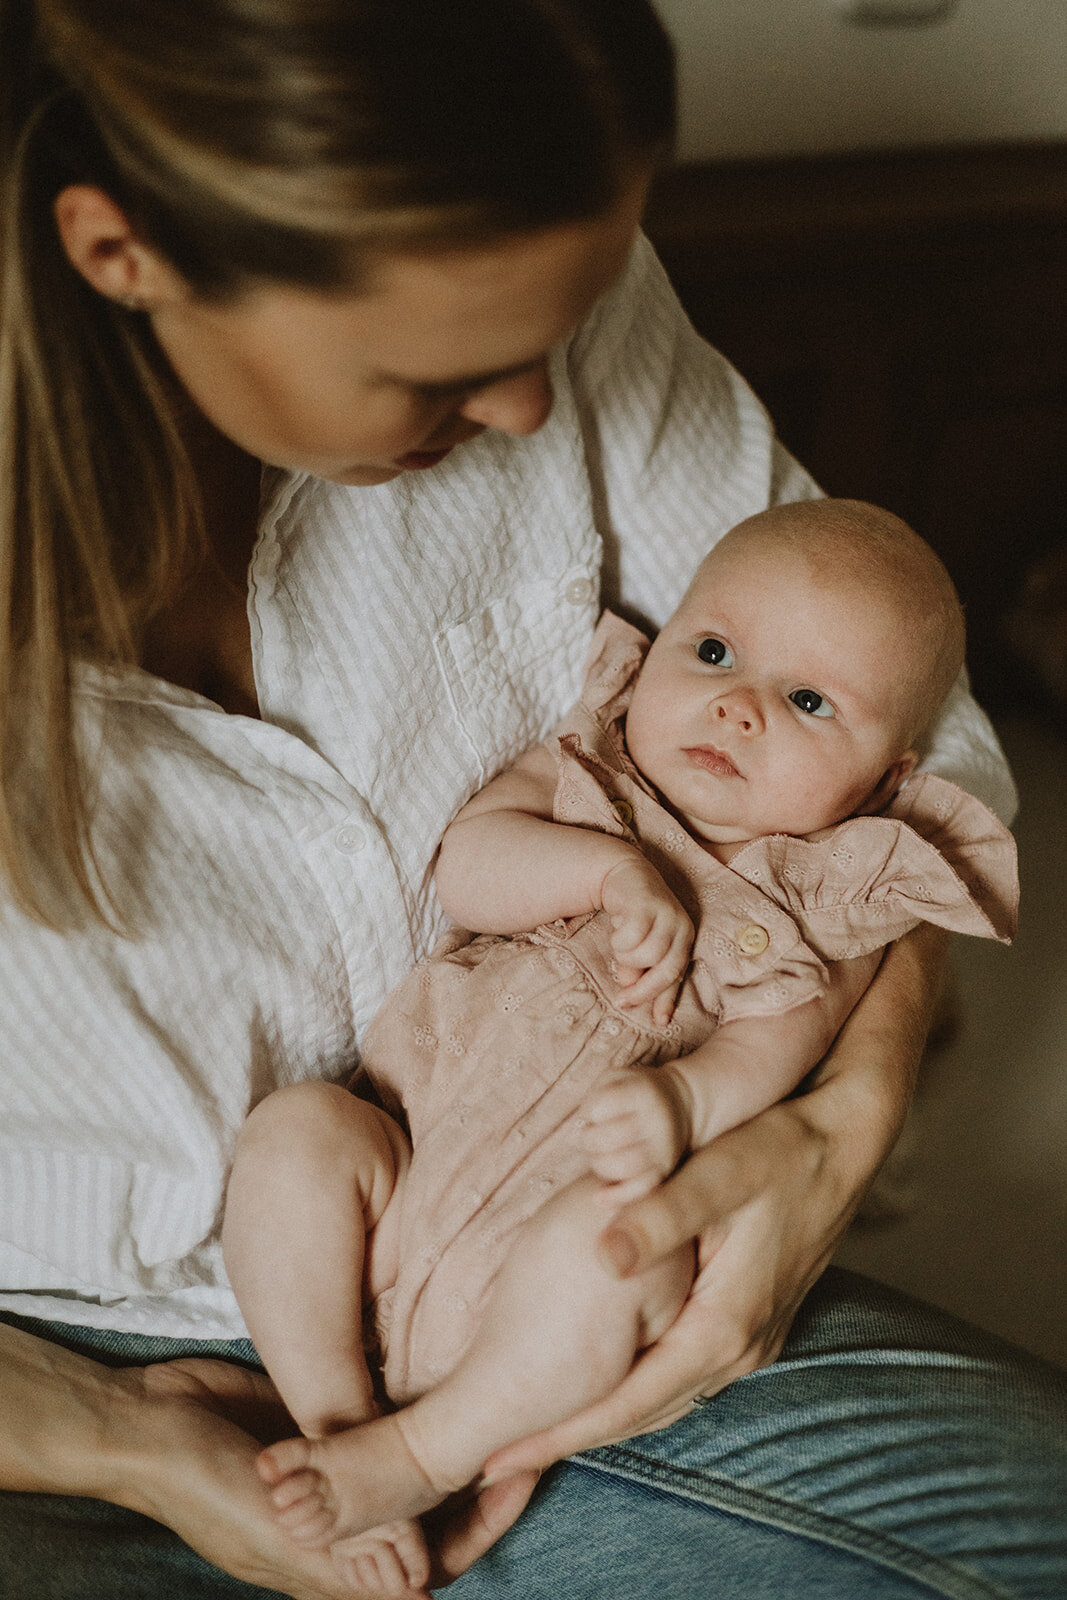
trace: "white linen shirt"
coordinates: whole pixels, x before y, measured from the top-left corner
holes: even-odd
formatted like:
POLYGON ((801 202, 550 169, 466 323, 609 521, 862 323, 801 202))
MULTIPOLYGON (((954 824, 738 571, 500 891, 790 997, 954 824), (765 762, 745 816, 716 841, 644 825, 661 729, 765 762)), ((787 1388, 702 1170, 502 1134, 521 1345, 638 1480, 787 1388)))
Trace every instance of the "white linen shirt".
MULTIPOLYGON (((81 671, 77 707, 95 786, 93 833, 105 875, 134 919, 135 937, 121 938, 98 926, 61 937, 0 906, 0 1307, 35 1316, 183 1338, 239 1336, 245 1330, 222 1267, 218 1223, 237 1129, 254 1104, 277 1085, 320 1076, 341 1081, 356 1063, 360 1038, 383 996, 428 949, 443 924, 431 883, 435 849, 446 823, 477 788, 552 727, 575 700, 601 604, 658 627, 676 605, 702 553, 734 522, 774 501, 814 495, 815 487, 777 444, 765 413, 734 371, 691 330, 647 242, 639 241, 625 275, 551 364, 555 401, 548 423, 529 439, 485 433, 432 470, 352 490, 302 475, 266 474, 260 534, 250 566, 248 607, 261 720, 227 714, 210 701, 139 671, 81 671)), ((928 763, 1011 817, 1012 784, 988 723, 960 685, 941 723, 928 763)))

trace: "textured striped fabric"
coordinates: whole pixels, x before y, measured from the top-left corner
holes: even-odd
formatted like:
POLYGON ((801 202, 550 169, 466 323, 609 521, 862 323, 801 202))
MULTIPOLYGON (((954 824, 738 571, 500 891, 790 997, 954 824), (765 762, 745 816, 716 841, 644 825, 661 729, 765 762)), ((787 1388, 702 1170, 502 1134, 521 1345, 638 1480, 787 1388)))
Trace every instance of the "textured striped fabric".
MULTIPOLYGON (((700 555, 731 523, 776 499, 812 495, 814 486, 775 443, 765 414, 735 374, 689 328, 648 245, 639 244, 626 275, 552 364, 556 403, 546 427, 526 440, 486 434, 433 470, 354 490, 299 476, 269 475, 248 593, 261 721, 226 714, 206 700, 143 673, 82 672, 78 706, 96 785, 94 832, 104 870, 137 930, 125 940, 96 928, 62 938, 0 909, 0 1306, 40 1316, 175 1336, 225 1337, 243 1330, 219 1257, 218 1224, 233 1140, 248 1109, 279 1083, 348 1074, 373 1010, 441 929, 430 878, 437 840, 454 811, 494 772, 550 729, 575 699, 600 602, 657 625, 675 605, 700 555)), ((1012 786, 987 723, 960 688, 929 762, 1009 815, 1012 786)))

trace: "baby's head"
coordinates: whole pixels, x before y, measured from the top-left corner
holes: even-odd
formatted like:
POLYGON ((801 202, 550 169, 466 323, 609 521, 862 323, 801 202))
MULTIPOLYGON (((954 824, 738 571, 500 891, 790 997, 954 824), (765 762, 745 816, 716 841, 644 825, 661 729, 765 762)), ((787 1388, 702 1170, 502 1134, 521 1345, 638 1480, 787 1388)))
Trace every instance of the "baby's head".
POLYGON ((630 756, 694 834, 716 844, 731 845, 769 833, 805 834, 885 804, 917 763, 917 743, 957 678, 965 652, 961 605, 946 570, 929 546, 893 514, 857 501, 820 500, 780 506, 750 518, 730 531, 703 560, 679 608, 655 640, 636 685, 625 725, 630 756))

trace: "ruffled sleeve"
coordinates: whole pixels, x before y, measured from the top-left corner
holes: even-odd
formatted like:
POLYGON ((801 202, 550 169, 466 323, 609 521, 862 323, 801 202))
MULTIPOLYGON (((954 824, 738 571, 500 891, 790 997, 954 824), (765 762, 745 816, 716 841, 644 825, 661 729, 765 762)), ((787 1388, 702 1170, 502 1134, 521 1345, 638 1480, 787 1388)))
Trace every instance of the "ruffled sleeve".
POLYGON ((641 631, 610 611, 605 609, 595 630, 586 664, 585 675, 580 705, 604 725, 614 724, 625 714, 638 673, 650 646, 650 641, 641 631))
POLYGON ((644 784, 626 750, 623 728, 632 690, 649 647, 647 636, 609 611, 604 612, 594 634, 587 660, 581 699, 546 742, 559 764, 560 781, 557 789, 554 815, 555 821, 600 827, 607 821, 608 831, 618 831, 607 800, 601 792, 597 799, 598 784, 610 788, 617 775, 624 775, 644 784), (574 782, 580 771, 575 759, 580 755, 597 775, 593 783, 574 782))
POLYGON ((958 932, 1010 942, 1017 922, 1018 884, 1015 845, 1009 832, 984 805, 945 780, 923 773, 908 782, 886 815, 854 818, 806 840, 778 834, 752 842, 732 858, 731 870, 759 889, 793 918, 805 942, 825 960, 845 959, 875 951, 924 921, 958 932))

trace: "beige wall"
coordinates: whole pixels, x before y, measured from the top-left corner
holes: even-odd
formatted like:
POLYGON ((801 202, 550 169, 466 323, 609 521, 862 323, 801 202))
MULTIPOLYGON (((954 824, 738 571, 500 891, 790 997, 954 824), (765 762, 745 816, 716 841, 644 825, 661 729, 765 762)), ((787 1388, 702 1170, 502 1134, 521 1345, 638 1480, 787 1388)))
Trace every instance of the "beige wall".
POLYGON ((681 158, 752 157, 1004 140, 1067 138, 1067 0, 960 0, 955 13, 942 23, 908 27, 857 26, 844 21, 834 0, 656 0, 679 49, 682 93, 681 158))

